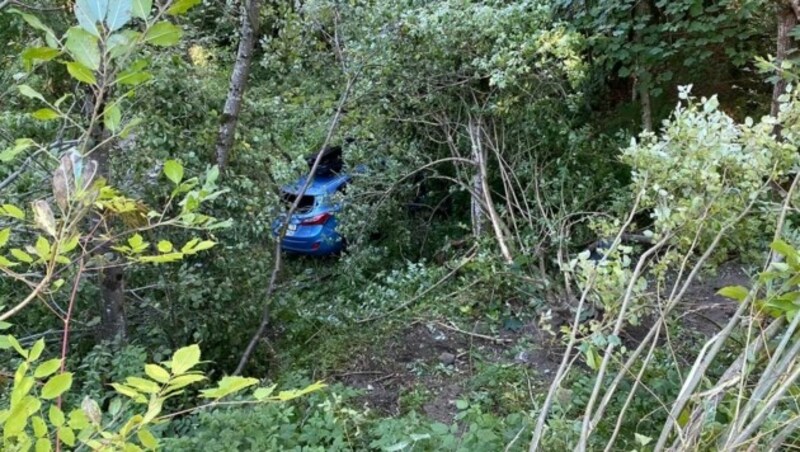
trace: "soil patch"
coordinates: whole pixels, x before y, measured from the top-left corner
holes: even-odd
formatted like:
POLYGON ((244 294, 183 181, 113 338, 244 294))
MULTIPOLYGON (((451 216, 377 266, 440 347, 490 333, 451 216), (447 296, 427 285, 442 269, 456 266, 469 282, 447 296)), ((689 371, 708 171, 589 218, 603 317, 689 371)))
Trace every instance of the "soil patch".
POLYGON ((545 345, 543 334, 533 325, 528 325, 516 332, 503 331, 498 337, 502 342, 493 341, 452 330, 442 326, 438 321, 418 321, 400 330, 398 334, 359 356, 355 356, 349 368, 329 377, 350 386, 364 390, 364 395, 360 401, 364 407, 385 415, 399 415, 403 409, 401 396, 414 388, 427 392, 426 401, 421 407, 424 414, 433 419, 447 424, 452 423, 457 410, 455 401, 465 396, 465 385, 475 372, 473 357, 479 356, 483 362, 508 364, 530 368, 537 379, 536 386, 547 384, 558 365, 559 356, 554 356, 545 345), (510 351, 521 347, 522 351, 515 354, 510 351), (531 339, 539 336, 539 341, 531 339))

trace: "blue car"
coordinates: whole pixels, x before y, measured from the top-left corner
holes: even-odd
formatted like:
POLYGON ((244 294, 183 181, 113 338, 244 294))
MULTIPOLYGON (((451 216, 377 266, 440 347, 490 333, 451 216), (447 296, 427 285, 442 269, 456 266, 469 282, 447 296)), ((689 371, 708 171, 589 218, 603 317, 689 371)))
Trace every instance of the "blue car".
MULTIPOLYGON (((336 193, 343 192, 350 181, 351 177, 345 174, 328 173, 314 177, 301 199, 296 210, 289 220, 288 227, 280 246, 284 251, 301 254, 320 256, 336 254, 342 251, 345 245, 345 239, 336 231, 338 222, 335 214, 341 210, 341 203, 333 199, 336 193)), ((303 177, 294 183, 281 188, 281 196, 288 207, 292 205, 305 184, 307 177, 303 177)), ((274 221, 272 226, 273 236, 278 237, 286 218, 285 214, 274 221)))

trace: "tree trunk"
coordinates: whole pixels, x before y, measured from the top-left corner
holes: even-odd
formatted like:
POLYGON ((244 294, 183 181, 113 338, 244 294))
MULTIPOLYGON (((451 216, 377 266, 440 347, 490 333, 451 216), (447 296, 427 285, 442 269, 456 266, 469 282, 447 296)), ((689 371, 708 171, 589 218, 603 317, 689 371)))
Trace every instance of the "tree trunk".
POLYGON ((650 96, 650 91, 649 74, 645 74, 639 82, 641 110, 642 127, 645 131, 650 132, 653 130, 651 101, 650 96))
MULTIPOLYGON (((652 110, 650 93, 651 77, 648 68, 641 68, 641 66, 636 83, 638 87, 641 109, 641 114, 642 126, 645 131, 651 132, 653 128, 652 119, 652 110)), ((641 0, 636 3, 634 16, 646 16, 650 14, 650 9, 649 0, 641 0)), ((634 42, 641 42, 641 34, 638 30, 634 36, 634 42)))
MULTIPOLYGON (((101 292, 100 307, 100 328, 97 337, 102 341, 120 340, 124 342, 127 338, 127 321, 124 306, 124 268, 115 265, 114 258, 115 254, 110 249, 111 243, 99 248, 95 254, 111 256, 109 266, 101 270, 98 275, 101 292)), ((110 182, 111 177, 109 157, 110 145, 106 143, 99 147, 93 154, 97 162, 97 174, 110 182)), ((93 143, 99 143, 108 138, 109 134, 104 130, 102 124, 98 124, 93 132, 93 143)), ((104 220, 100 218, 95 218, 96 223, 104 220)))
POLYGON ((100 326, 99 336, 101 340, 109 341, 118 339, 124 342, 127 338, 127 320, 124 308, 124 272, 122 268, 113 266, 103 269, 100 274, 101 278, 102 306, 101 307, 100 317, 101 321, 100 326))
POLYGON ((484 169, 485 152, 480 144, 480 130, 475 119, 470 118, 468 129, 471 145, 471 153, 472 159, 475 165, 475 171, 472 179, 471 214, 472 230, 474 237, 479 238, 483 233, 485 218, 484 211, 482 206, 483 194, 483 185, 482 181, 484 169))
POLYGON ((252 56, 258 33, 258 23, 261 0, 244 0, 242 7, 240 38, 236 60, 232 72, 228 95, 224 107, 216 147, 216 159, 220 170, 225 170, 229 161, 230 151, 234 141, 236 128, 239 118, 243 98, 247 85, 250 71, 252 56))
MULTIPOLYGON (((793 49, 792 40, 789 34, 793 28, 797 25, 798 18, 792 6, 785 4, 779 6, 778 13, 778 26, 777 45, 775 63, 778 68, 778 79, 774 87, 771 106, 771 115, 777 117, 780 105, 779 97, 785 93, 786 87, 788 82, 782 75, 783 71, 781 65, 786 60, 793 49)), ((778 129, 775 133, 779 133, 778 129)))
POLYGON ((472 155, 476 168, 472 186, 473 190, 471 205, 473 228, 476 238, 482 233, 485 220, 484 208, 488 216, 502 255, 507 263, 513 263, 513 259, 507 244, 499 216, 495 210, 488 181, 487 166, 487 156, 483 141, 483 122, 479 119, 469 118, 468 131, 471 143, 472 155))

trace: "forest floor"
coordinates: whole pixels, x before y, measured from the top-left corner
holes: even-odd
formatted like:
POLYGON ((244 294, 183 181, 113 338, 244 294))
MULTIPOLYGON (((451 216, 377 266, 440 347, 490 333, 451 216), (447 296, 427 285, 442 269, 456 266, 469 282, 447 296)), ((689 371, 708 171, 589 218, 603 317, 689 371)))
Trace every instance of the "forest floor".
MULTIPOLYGON (((414 411, 446 424, 452 423, 459 409, 477 398, 500 412, 511 412, 515 409, 529 409, 535 396, 546 391, 562 359, 563 342, 552 334, 543 330, 533 319, 510 328, 504 328, 503 322, 473 321, 470 326, 459 325, 435 315, 426 316, 417 316, 391 322, 392 326, 364 325, 363 329, 376 333, 363 335, 366 340, 354 339, 332 372, 324 372, 329 382, 338 382, 363 391, 359 401, 365 408, 384 416, 392 416, 414 411)), ((715 275, 698 278, 688 290, 678 310, 678 327, 693 334, 681 335, 681 340, 701 341, 716 333, 735 312, 737 304, 716 294, 720 288, 731 285, 749 286, 750 279, 740 264, 730 262, 721 266, 715 275)), ((646 318, 640 326, 627 329, 622 340, 629 345, 635 345, 651 328, 646 318)), ((685 357, 688 365, 692 357, 685 357)))

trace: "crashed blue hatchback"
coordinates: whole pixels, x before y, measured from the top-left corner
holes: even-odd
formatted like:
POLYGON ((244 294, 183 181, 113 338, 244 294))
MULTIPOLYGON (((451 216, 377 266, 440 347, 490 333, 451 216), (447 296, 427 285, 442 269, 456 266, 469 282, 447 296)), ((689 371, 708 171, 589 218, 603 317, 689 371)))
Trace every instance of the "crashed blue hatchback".
MULTIPOLYGON (((316 173, 301 197, 300 192, 308 179, 307 174, 295 182, 281 188, 281 197, 288 209, 300 197, 297 208, 289 219, 286 233, 281 242, 281 247, 284 251, 300 254, 319 256, 338 254, 346 247, 346 240, 337 230, 338 221, 336 215, 342 208, 341 197, 335 195, 339 193, 343 194, 351 180, 351 176, 342 172, 341 147, 333 147, 324 149, 316 173)), ((279 216, 272 224, 272 232, 274 237, 278 238, 286 220, 286 213, 279 216)), ((306 157, 311 168, 318 154, 306 157)))

